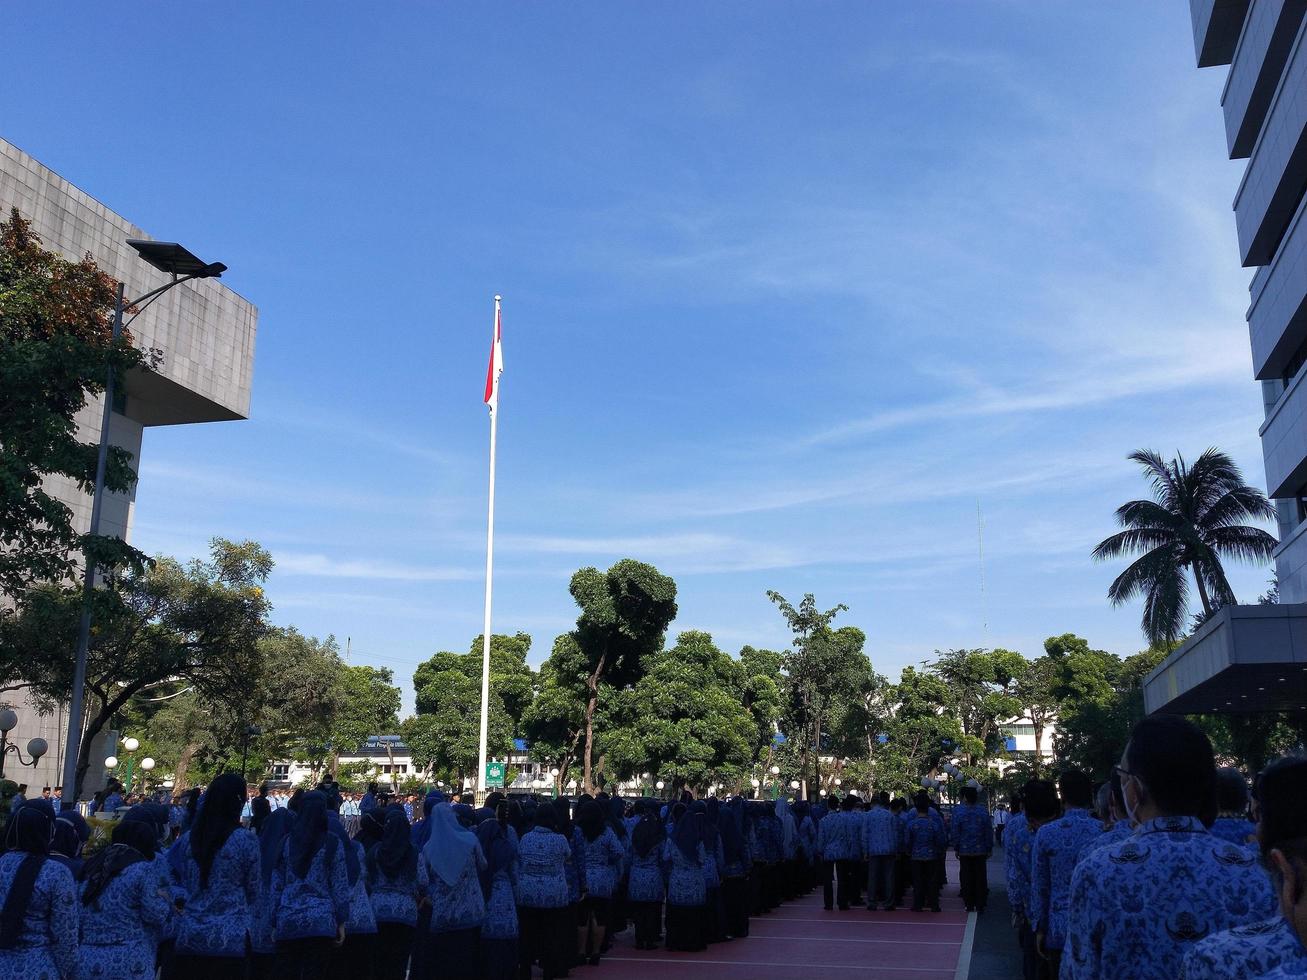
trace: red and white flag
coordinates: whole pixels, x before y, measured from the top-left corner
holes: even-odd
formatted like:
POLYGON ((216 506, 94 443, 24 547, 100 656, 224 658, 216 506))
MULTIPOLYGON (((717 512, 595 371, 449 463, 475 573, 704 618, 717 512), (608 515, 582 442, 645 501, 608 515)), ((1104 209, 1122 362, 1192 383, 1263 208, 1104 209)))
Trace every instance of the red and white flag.
POLYGON ((500 304, 501 297, 495 296, 495 314, 494 333, 488 368, 484 399, 492 414, 497 409, 500 377, 503 371, 503 365, 500 304))

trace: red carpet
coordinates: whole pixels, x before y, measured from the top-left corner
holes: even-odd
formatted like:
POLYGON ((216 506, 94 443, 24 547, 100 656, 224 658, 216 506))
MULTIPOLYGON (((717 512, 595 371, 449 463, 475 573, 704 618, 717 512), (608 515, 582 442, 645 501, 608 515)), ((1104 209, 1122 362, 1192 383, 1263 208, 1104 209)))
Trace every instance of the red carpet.
POLYGON ((796 966, 806 975, 842 980, 951 980, 966 975, 965 965, 959 974, 959 959, 963 954, 968 916, 957 896, 957 864, 949 860, 949 884, 944 887, 941 912, 867 912, 865 908, 842 912, 825 912, 820 891, 751 920, 751 937, 713 945, 703 953, 676 953, 634 950, 631 929, 616 937, 613 948, 597 969, 584 967, 572 971, 574 976, 599 978, 609 974, 625 980, 691 980, 700 976, 726 980, 775 974, 794 975, 796 966))

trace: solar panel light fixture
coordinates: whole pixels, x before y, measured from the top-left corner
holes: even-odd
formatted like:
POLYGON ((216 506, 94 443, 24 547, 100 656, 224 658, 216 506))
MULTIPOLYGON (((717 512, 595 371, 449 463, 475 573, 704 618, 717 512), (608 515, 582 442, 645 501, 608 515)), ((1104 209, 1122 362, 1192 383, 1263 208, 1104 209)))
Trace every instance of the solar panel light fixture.
POLYGON ((227 268, 222 262, 207 263, 200 259, 179 243, 128 239, 127 244, 133 248, 144 261, 157 269, 174 277, 213 278, 219 277, 227 268))

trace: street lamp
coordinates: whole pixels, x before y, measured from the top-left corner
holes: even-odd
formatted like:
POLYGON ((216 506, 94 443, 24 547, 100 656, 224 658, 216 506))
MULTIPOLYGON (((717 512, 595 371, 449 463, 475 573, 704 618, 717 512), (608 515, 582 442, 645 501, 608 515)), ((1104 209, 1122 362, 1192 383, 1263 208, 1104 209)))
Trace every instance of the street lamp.
MULTIPOLYGON (((134 318, 156 299, 175 286, 191 280, 220 277, 227 267, 221 263, 205 263, 179 244, 130 239, 126 241, 146 263, 171 276, 171 281, 128 303, 124 303, 124 286, 120 280, 117 287, 112 339, 115 343, 122 338, 124 310, 129 307, 138 308, 134 318)), ((74 808, 77 795, 77 773, 80 750, 85 680, 90 635, 92 602, 97 567, 88 551, 83 555, 84 569, 82 608, 70 698, 66 746, 62 783, 65 788, 62 809, 74 808)), ((112 408, 115 400, 115 376, 111 368, 106 379, 88 537, 99 536, 107 461, 112 408)))
POLYGON ((43 738, 37 737, 30 739, 27 745, 27 752, 31 759, 25 762, 17 743, 8 743, 8 733, 18 725, 18 714, 11 709, 0 710, 0 778, 3 778, 5 756, 12 752, 17 758, 21 766, 35 767, 39 760, 48 750, 48 744, 43 738))
MULTIPOLYGON (((150 757, 145 757, 140 764, 143 773, 148 774, 154 769, 156 763, 154 759, 150 757)), ((147 783, 148 775, 142 775, 142 795, 144 795, 147 783)))
POLYGON ((665 786, 665 782, 662 780, 658 780, 655 785, 660 797, 665 786))

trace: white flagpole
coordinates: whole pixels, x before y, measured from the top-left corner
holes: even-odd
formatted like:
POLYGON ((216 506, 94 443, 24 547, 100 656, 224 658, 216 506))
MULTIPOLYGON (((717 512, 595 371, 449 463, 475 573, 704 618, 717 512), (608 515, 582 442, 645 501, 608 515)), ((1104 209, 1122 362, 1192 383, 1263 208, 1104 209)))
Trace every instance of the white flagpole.
MULTIPOLYGON (((486 567, 483 637, 483 655, 479 739, 479 776, 477 784, 483 800, 488 790, 487 779, 488 708, 489 692, 493 564, 496 444, 497 426, 497 396, 490 414, 490 454, 486 567)), ((502 298, 496 294, 494 322, 492 337, 492 371, 496 347, 499 341, 500 303, 502 298)), ((491 378, 497 387, 498 378, 491 378)))

